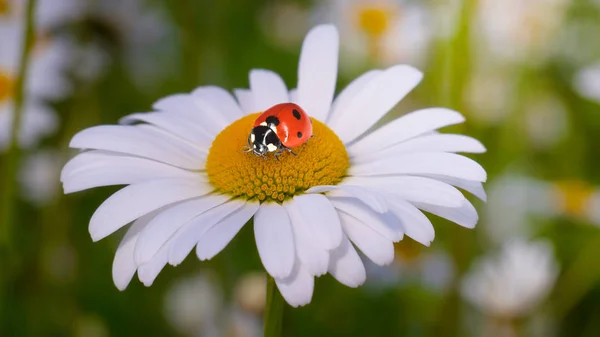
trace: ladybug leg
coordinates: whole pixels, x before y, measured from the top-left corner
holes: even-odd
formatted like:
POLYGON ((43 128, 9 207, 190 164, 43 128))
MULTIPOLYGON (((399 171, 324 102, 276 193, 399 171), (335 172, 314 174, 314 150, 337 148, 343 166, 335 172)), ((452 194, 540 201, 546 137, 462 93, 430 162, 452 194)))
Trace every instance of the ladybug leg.
POLYGON ((293 149, 287 148, 286 148, 288 152, 294 156, 296 156, 298 155, 291 150, 293 149))
POLYGON ((275 153, 274 151, 274 157, 278 160, 279 160, 279 156, 280 156, 284 153, 282 149, 278 149, 275 153))
POLYGON ((247 153, 252 151, 253 149, 251 145, 250 137, 249 136, 247 140, 247 144, 242 150, 242 151, 247 153))

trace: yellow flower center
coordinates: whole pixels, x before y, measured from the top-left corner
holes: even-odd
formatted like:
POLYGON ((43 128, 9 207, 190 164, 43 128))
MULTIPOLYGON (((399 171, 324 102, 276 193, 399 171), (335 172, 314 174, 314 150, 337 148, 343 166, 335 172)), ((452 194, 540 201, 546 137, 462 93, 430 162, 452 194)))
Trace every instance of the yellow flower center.
POLYGON ((10 7, 7 0, 0 0, 0 16, 6 15, 9 14, 10 10, 10 7))
POLYGON ((7 99, 12 96, 13 90, 13 80, 10 75, 6 72, 5 72, 0 69, 0 103, 4 102, 7 99))
POLYGON ((213 142, 207 158, 206 171, 210 182, 219 192, 239 198, 248 199, 256 198, 260 201, 273 201, 280 202, 293 197, 312 187, 322 185, 334 185, 340 182, 346 174, 349 164, 349 158, 345 147, 337 135, 324 124, 312 118, 314 136, 301 146, 293 149, 296 156, 286 152, 276 159, 272 153, 267 153, 266 158, 242 151, 247 145, 247 140, 255 120, 260 114, 256 113, 244 117, 236 121, 219 133, 213 142))
POLYGON ((403 262, 408 264, 412 264, 412 263, 417 261, 421 255, 422 245, 413 240, 406 240, 406 239, 401 242, 395 245, 394 246, 396 254, 399 256, 398 262, 403 262))
POLYGON ((574 216, 585 217, 587 214, 590 198, 594 192, 594 188, 585 182, 574 180, 576 181, 565 181, 556 183, 559 204, 563 212, 566 214, 574 216))
POLYGON ((388 30, 393 12, 391 9, 385 6, 378 6, 372 5, 370 6, 359 6, 357 10, 358 14, 358 24, 359 28, 372 38, 379 38, 388 30))

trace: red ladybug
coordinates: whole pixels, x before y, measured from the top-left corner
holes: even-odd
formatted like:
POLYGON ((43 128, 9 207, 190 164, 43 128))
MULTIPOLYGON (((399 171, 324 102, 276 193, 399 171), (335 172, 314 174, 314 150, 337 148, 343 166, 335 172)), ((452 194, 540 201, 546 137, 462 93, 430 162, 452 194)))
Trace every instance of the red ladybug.
POLYGON ((276 157, 280 155, 286 150, 295 155, 291 149, 299 146, 306 142, 312 135, 312 123, 306 112, 299 105, 292 103, 282 103, 274 106, 263 112, 256 120, 248 138, 248 147, 247 152, 251 151, 258 156, 264 156, 269 152, 274 152, 276 157))

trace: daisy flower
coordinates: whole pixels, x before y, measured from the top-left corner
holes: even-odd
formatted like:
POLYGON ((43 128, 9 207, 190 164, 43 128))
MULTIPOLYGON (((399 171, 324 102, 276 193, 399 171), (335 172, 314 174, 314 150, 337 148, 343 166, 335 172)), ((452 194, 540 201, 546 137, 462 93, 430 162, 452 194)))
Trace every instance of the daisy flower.
MULTIPOLYGON (((249 311, 238 298, 227 299, 215 275, 206 271, 199 274, 179 280, 168 290, 165 299, 165 308, 164 312, 167 319, 176 330, 185 336, 220 336, 243 337, 262 336, 262 320, 258 312, 249 311)), ((244 298, 260 297, 264 308, 266 285, 264 274, 261 274, 258 278, 252 274, 244 275, 236 285, 236 293, 242 292, 244 298)))
POLYGON ((540 232, 546 220, 565 218, 595 226, 600 227, 600 189, 588 182, 578 179, 568 179, 553 181, 546 181, 522 175, 512 173, 497 178, 489 185, 488 192, 489 201, 486 205, 484 215, 483 230, 489 240, 498 245, 515 238, 530 237, 540 232))
POLYGON ((305 38, 300 55, 297 88, 289 91, 280 76, 268 70, 251 70, 250 89, 235 89, 236 100, 226 90, 212 86, 199 87, 191 93, 168 96, 153 105, 154 112, 131 114, 122 119, 122 125, 102 125, 83 130, 72 138, 71 147, 85 150, 64 166, 61 178, 66 194, 105 185, 129 185, 108 198, 92 216, 89 227, 92 239, 96 242, 132 222, 115 254, 112 278, 119 289, 124 289, 136 272, 143 283, 149 286, 166 264, 179 265, 193 249, 200 260, 210 259, 220 252, 250 219, 259 255, 266 270, 274 279, 283 297, 294 307, 311 302, 315 277, 328 273, 347 286, 356 287, 365 282, 366 272, 356 248, 376 264, 385 265, 394 261, 394 244, 406 235, 427 246, 435 238, 432 224, 420 210, 441 216, 469 228, 475 225, 478 218, 476 210, 454 185, 485 199, 482 182, 486 180, 486 172, 478 163, 455 152, 484 152, 483 144, 468 136, 435 133, 438 128, 463 122, 464 118, 457 112, 442 108, 430 108, 409 113, 372 132, 370 128, 418 84, 423 75, 411 66, 397 65, 384 70, 372 70, 355 79, 334 99, 337 72, 338 34, 335 26, 321 25, 311 30, 305 38), (270 154, 264 158, 243 151, 254 123, 260 112, 281 102, 298 103, 311 117, 314 137, 294 150, 296 156, 286 152, 277 159, 270 154))
POLYGON ((558 271, 558 267, 553 255, 552 245, 548 242, 540 240, 529 242, 519 239, 515 239, 504 244, 499 254, 483 258, 478 260, 462 282, 462 294, 464 298, 490 316, 501 318, 517 318, 530 313, 546 296, 553 287, 558 271))
POLYGON ((573 81, 573 85, 577 93, 578 93, 583 97, 594 101, 600 103, 600 62, 584 68, 577 73, 573 81))
POLYGON ((569 0, 533 0, 529 1, 511 0, 502 1, 488 0, 482 0, 479 5, 474 24, 478 26, 476 33, 479 42, 493 58, 499 58, 503 60, 514 62, 539 62, 546 59, 555 45, 557 33, 560 29, 567 9, 570 4, 569 0))
MULTIPOLYGON (((43 101, 53 99, 58 99, 67 95, 72 88, 63 73, 69 61, 65 45, 60 41, 37 34, 30 57, 29 69, 27 73, 22 121, 19 136, 20 145, 24 147, 33 146, 40 138, 53 132, 57 126, 57 119, 53 110, 43 101)), ((0 50, 0 151, 5 150, 9 144, 13 117, 15 86, 17 79, 23 40, 25 20, 11 11, 9 3, 4 14, 0 9, 0 39, 2 43, 0 50)))
POLYGON ((315 16, 321 20, 333 20, 340 28, 343 35, 347 36, 342 43, 342 64, 352 67, 353 63, 372 61, 385 66, 393 65, 401 62, 416 65, 422 64, 426 57, 432 35, 430 20, 431 14, 425 5, 414 2, 390 0, 378 0, 374 1, 356 0, 347 1, 335 0, 324 1, 318 8, 315 16))

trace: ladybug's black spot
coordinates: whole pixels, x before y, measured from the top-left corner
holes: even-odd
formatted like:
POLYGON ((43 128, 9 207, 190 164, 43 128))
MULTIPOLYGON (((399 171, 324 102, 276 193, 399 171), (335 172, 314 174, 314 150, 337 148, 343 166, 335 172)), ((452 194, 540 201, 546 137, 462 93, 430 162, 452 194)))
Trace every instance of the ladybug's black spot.
POLYGON ((271 125, 278 126, 280 122, 278 118, 274 116, 268 116, 266 119, 266 121, 267 125, 271 125))
POLYGON ((298 132, 297 135, 298 138, 302 138, 302 132, 298 132))
POLYGON ((294 108, 292 112, 294 117, 298 120, 300 120, 301 119, 301 115, 299 111, 295 109, 294 108))

